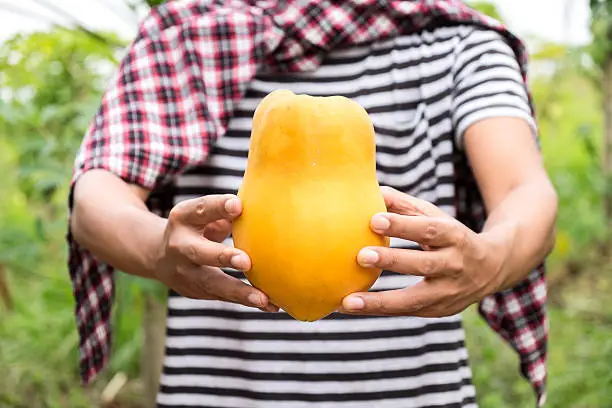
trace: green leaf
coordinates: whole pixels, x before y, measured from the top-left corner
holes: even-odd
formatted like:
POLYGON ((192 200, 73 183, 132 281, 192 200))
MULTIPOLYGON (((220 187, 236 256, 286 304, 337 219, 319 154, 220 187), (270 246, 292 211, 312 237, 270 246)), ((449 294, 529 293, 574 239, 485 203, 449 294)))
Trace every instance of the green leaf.
POLYGON ((503 19, 496 5, 490 2, 486 1, 471 1, 467 3, 470 7, 498 21, 503 23, 503 19))

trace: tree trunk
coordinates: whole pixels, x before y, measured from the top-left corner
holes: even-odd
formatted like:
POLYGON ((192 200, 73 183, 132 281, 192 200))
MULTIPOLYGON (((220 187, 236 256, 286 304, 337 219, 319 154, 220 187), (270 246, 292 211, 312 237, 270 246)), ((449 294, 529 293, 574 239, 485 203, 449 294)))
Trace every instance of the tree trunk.
POLYGON ((7 309, 11 310, 13 306, 12 298, 8 284, 7 274, 4 265, 0 264, 0 298, 6 305, 7 309))
POLYGON ((609 57, 604 67, 603 79, 604 111, 604 121, 605 125, 604 136, 604 162, 603 167, 605 179, 605 185, 604 208, 607 223, 608 227, 608 231, 612 230, 612 56, 609 57))
POLYGON ((153 295, 145 294, 145 308, 143 320, 144 331, 143 344, 141 359, 141 376, 143 384, 145 407, 155 407, 160 377, 163 365, 163 361, 165 345, 165 331, 166 309, 163 303, 156 299, 153 295))

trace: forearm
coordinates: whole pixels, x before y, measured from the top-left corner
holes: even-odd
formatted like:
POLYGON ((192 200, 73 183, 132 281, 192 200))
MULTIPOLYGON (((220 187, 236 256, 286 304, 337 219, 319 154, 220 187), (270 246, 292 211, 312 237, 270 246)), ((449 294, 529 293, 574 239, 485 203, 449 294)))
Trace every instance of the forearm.
POLYGON ((548 178, 543 173, 542 176, 518 185, 492 210, 485 224, 482 236, 504 253, 504 262, 500 267, 498 279, 498 290, 502 290, 512 287, 524 279, 531 270, 539 265, 552 249, 554 245, 554 227, 557 211, 557 196, 548 178))
POLYGON ((144 193, 137 191, 117 177, 107 172, 96 170, 84 174, 78 181, 75 188, 74 207, 71 217, 71 227, 74 239, 103 261, 127 273, 149 278, 155 278, 155 261, 163 236, 166 220, 151 213, 144 203, 144 193))

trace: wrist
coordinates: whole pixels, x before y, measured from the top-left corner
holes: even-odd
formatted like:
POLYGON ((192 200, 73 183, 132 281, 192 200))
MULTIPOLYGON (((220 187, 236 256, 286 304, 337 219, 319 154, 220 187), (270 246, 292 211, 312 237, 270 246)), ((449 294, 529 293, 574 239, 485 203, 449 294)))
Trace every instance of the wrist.
POLYGON ((148 275, 153 279, 165 284, 163 277, 163 266, 162 268, 165 252, 165 234, 167 222, 167 218, 156 217, 155 224, 151 231, 150 241, 150 245, 144 253, 143 263, 148 275))
POLYGON ((489 274, 490 281, 487 290, 489 294, 500 292, 512 286, 514 276, 512 258, 513 249, 515 245, 517 237, 518 227, 511 223, 496 226, 492 228, 486 228, 480 235, 481 239, 486 243, 490 267, 489 274))

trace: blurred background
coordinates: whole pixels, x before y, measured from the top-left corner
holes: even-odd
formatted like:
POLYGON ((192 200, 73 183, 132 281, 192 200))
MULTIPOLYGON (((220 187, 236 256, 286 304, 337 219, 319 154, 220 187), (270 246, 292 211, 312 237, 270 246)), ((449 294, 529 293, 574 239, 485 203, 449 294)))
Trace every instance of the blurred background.
MULTIPOLYGON (((73 300, 65 263, 66 201, 67 187, 75 152, 100 99, 105 84, 135 33, 139 21, 156 1, 131 0, 0 0, 0 407, 149 407, 158 373, 160 333, 163 337, 163 289, 151 283, 124 276, 119 277, 116 307, 114 351, 110 368, 86 391, 79 386, 76 349, 78 341, 73 315, 73 300)), ((501 0, 471 4, 502 21, 527 41, 531 56, 531 84, 537 107, 546 164, 560 197, 557 245, 549 263, 551 333, 550 344, 549 408, 612 408, 612 302, 608 301, 612 288, 612 227, 612 0, 501 0)), ((464 314, 475 381, 481 408, 533 407, 534 399, 527 383, 519 377, 517 358, 471 309, 464 314)))

